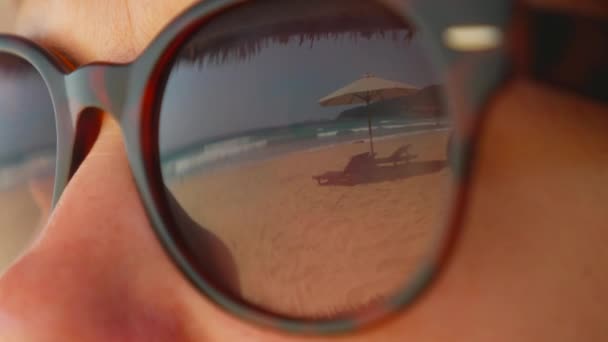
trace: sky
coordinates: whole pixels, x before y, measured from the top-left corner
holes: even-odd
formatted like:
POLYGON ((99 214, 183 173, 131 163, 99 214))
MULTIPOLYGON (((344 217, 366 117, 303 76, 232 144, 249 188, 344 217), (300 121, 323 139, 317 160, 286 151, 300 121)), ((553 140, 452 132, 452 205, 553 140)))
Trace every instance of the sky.
POLYGON ((44 150, 54 149, 55 141, 55 129, 53 108, 49 93, 43 80, 34 69, 17 74, 9 73, 3 70, 1 62, 7 56, 0 54, 0 165, 20 156, 24 152, 38 153, 44 150))
POLYGON ((323 39, 301 46, 296 38, 284 45, 273 43, 248 60, 198 64, 182 62, 174 66, 166 87, 161 113, 161 150, 173 150, 198 141, 257 128, 283 126, 305 121, 334 119, 342 111, 351 107, 320 107, 318 100, 370 72, 378 77, 402 82, 420 87, 441 83, 439 76, 435 74, 422 43, 424 36, 420 32, 410 41, 395 41, 389 35, 385 38, 378 35, 369 40, 361 39, 354 40, 348 37, 323 39))

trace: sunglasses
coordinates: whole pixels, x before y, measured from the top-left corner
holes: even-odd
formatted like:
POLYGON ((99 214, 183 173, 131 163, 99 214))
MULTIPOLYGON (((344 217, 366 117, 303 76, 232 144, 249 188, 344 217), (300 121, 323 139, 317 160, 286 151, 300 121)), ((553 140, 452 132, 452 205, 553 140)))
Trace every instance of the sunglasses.
POLYGON ((413 303, 434 280, 453 249, 467 205, 468 185, 473 176, 476 147, 483 129, 484 109, 501 86, 514 77, 527 77, 601 103, 608 103, 608 24, 600 19, 530 8, 510 1, 464 0, 365 1, 361 0, 254 1, 210 0, 194 5, 171 23, 134 62, 126 64, 95 63, 76 68, 62 55, 15 36, 0 35, 0 223, 2 237, 0 271, 27 247, 96 141, 105 113, 121 126, 132 172, 151 225, 169 257, 198 290, 221 308, 247 321, 296 333, 330 334, 350 331, 382 321, 413 303))

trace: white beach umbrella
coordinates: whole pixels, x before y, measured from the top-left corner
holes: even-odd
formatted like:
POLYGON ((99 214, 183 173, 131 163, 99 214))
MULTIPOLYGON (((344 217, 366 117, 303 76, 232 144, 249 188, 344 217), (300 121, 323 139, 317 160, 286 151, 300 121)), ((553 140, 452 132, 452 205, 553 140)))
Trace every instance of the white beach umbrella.
MULTIPOLYGON (((418 91, 417 87, 400 82, 388 80, 376 77, 371 74, 365 74, 363 77, 355 81, 319 100, 319 103, 323 106, 335 106, 357 104, 365 104, 367 107, 370 103, 409 95, 418 91)), ((374 154, 372 130, 371 125, 371 113, 367 110, 368 118, 368 125, 370 140, 370 148, 372 155, 374 154)))

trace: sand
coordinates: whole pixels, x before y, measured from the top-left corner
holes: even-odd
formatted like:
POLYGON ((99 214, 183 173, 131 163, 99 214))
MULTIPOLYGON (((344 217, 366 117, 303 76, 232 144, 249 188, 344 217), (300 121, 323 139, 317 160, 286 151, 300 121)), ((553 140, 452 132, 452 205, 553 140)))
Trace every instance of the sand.
POLYGON ((26 180, 19 181, 8 187, 4 185, 0 190, 0 273, 25 251, 38 234, 49 216, 52 199, 53 187, 53 176, 40 175, 26 180))
POLYGON ((180 203, 197 222, 219 237, 230 251, 238 270, 241 295, 247 300, 270 310, 299 317, 323 317, 357 308, 376 299, 386 297, 407 284, 420 262, 432 249, 445 217, 444 208, 451 182, 445 155, 447 132, 420 133, 375 140, 376 157, 386 157, 402 145, 411 144, 411 152, 418 157, 408 164, 397 166, 387 165, 375 171, 371 180, 351 186, 337 185, 319 185, 311 177, 329 171, 342 171, 352 156, 369 150, 367 143, 348 143, 309 151, 295 152, 270 160, 244 163, 215 170, 195 172, 168 185, 180 203))
POLYGON ((0 273, 24 251, 34 236, 41 218, 41 212, 32 195, 28 186, 24 184, 12 189, 0 190, 0 208, 2 208, 0 214, 0 273))

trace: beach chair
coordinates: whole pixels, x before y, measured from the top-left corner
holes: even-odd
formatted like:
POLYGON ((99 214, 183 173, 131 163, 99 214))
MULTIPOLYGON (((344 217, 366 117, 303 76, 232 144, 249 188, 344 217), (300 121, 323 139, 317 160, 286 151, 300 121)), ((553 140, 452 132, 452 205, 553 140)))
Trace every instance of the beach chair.
POLYGON ((393 152, 390 156, 383 158, 379 158, 375 159, 376 165, 387 164, 392 164, 395 166, 402 162, 408 163, 417 157, 417 155, 414 155, 409 152, 410 144, 408 144, 399 148, 393 152))
POLYGON ((313 179, 316 180, 319 185, 334 184, 354 185, 370 175, 371 170, 374 166, 373 159, 370 153, 364 153, 353 156, 345 167, 343 171, 329 171, 319 175, 312 176, 313 179))

